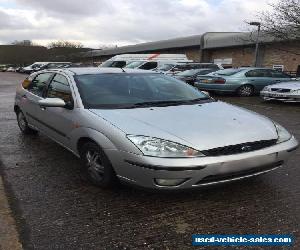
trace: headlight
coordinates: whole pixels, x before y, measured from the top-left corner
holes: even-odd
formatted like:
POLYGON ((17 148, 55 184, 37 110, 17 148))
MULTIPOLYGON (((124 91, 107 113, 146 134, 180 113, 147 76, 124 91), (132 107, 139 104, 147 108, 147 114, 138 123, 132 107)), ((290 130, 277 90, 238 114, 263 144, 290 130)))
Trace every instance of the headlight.
POLYGON ((278 138, 277 143, 281 143, 287 141, 291 138, 291 134, 283 127, 279 124, 275 122, 274 123, 274 124, 276 128, 278 136, 278 138))
POLYGON ((267 86, 265 87, 264 87, 262 91, 270 91, 271 89, 267 86))
POLYGON ((294 90, 293 93, 298 94, 300 94, 300 89, 298 90, 294 90))
POLYGON ((174 158, 193 157, 200 157, 205 156, 200 152, 192 148, 173 142, 157 138, 150 137, 146 136, 141 136, 127 135, 127 138, 137 147, 141 150, 144 155, 158 157, 166 157, 166 158, 170 157, 174 158))

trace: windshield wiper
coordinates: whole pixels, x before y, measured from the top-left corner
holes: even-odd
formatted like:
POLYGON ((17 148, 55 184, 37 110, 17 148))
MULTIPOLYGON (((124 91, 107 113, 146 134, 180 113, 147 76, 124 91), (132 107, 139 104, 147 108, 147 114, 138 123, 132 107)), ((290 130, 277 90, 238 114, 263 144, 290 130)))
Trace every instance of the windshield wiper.
POLYGON ((189 103, 193 103, 201 101, 211 99, 208 97, 201 97, 203 98, 198 98, 190 100, 180 100, 162 101, 156 101, 142 102, 133 104, 133 106, 137 107, 146 106, 168 106, 185 104, 189 103))
POLYGON ((177 105, 182 103, 184 101, 176 101, 172 100, 174 101, 154 101, 144 102, 136 103, 133 105, 138 107, 141 106, 154 106, 158 105, 156 106, 167 105, 177 105))

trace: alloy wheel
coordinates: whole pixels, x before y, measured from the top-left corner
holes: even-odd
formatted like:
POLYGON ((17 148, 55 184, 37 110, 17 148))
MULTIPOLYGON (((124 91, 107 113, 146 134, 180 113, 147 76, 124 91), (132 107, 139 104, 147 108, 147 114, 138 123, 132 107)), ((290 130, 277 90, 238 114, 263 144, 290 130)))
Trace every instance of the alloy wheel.
POLYGON ((88 173, 91 177, 97 181, 101 181, 103 179, 104 175, 104 170, 105 168, 102 163, 101 156, 98 152, 90 150, 89 149, 86 153, 86 157, 87 163, 88 173))
POLYGON ((250 86, 244 85, 246 86, 242 86, 239 90, 239 95, 242 96, 251 96, 253 93, 253 88, 250 86))

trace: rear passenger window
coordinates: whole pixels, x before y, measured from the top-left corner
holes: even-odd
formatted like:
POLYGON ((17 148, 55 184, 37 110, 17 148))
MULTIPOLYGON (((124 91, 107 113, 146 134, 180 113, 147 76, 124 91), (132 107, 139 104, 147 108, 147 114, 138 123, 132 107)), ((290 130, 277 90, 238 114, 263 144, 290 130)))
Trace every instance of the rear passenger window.
POLYGON ((43 73, 38 75, 31 81, 31 82, 28 88, 28 91, 32 92, 34 94, 42 97, 45 86, 52 75, 52 73, 43 73))
POLYGON ((269 70, 262 69, 258 69, 256 70, 252 70, 248 71, 245 75, 247 76, 245 77, 272 77, 271 71, 269 70))

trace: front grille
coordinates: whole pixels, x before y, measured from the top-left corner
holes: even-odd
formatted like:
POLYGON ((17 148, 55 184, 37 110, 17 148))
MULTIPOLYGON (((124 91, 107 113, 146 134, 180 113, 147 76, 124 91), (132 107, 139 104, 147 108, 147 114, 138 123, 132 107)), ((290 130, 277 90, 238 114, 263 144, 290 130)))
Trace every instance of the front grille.
POLYGON ((286 89, 276 88, 271 88, 271 90, 277 92, 282 93, 286 93, 292 91, 290 89, 286 89))
POLYGON ((207 184, 213 182, 220 182, 233 179, 245 177, 253 175, 266 171, 271 170, 282 165, 285 162, 281 161, 276 162, 276 163, 265 166, 253 168, 236 172, 223 174, 211 175, 205 177, 196 183, 195 185, 207 184))
POLYGON ((231 155, 236 154, 249 152, 262 149, 268 147, 275 145, 277 140, 273 139, 274 140, 264 140, 253 142, 244 143, 240 144, 227 146, 223 147, 220 147, 208 150, 201 151, 204 155, 209 156, 214 156, 231 155))

